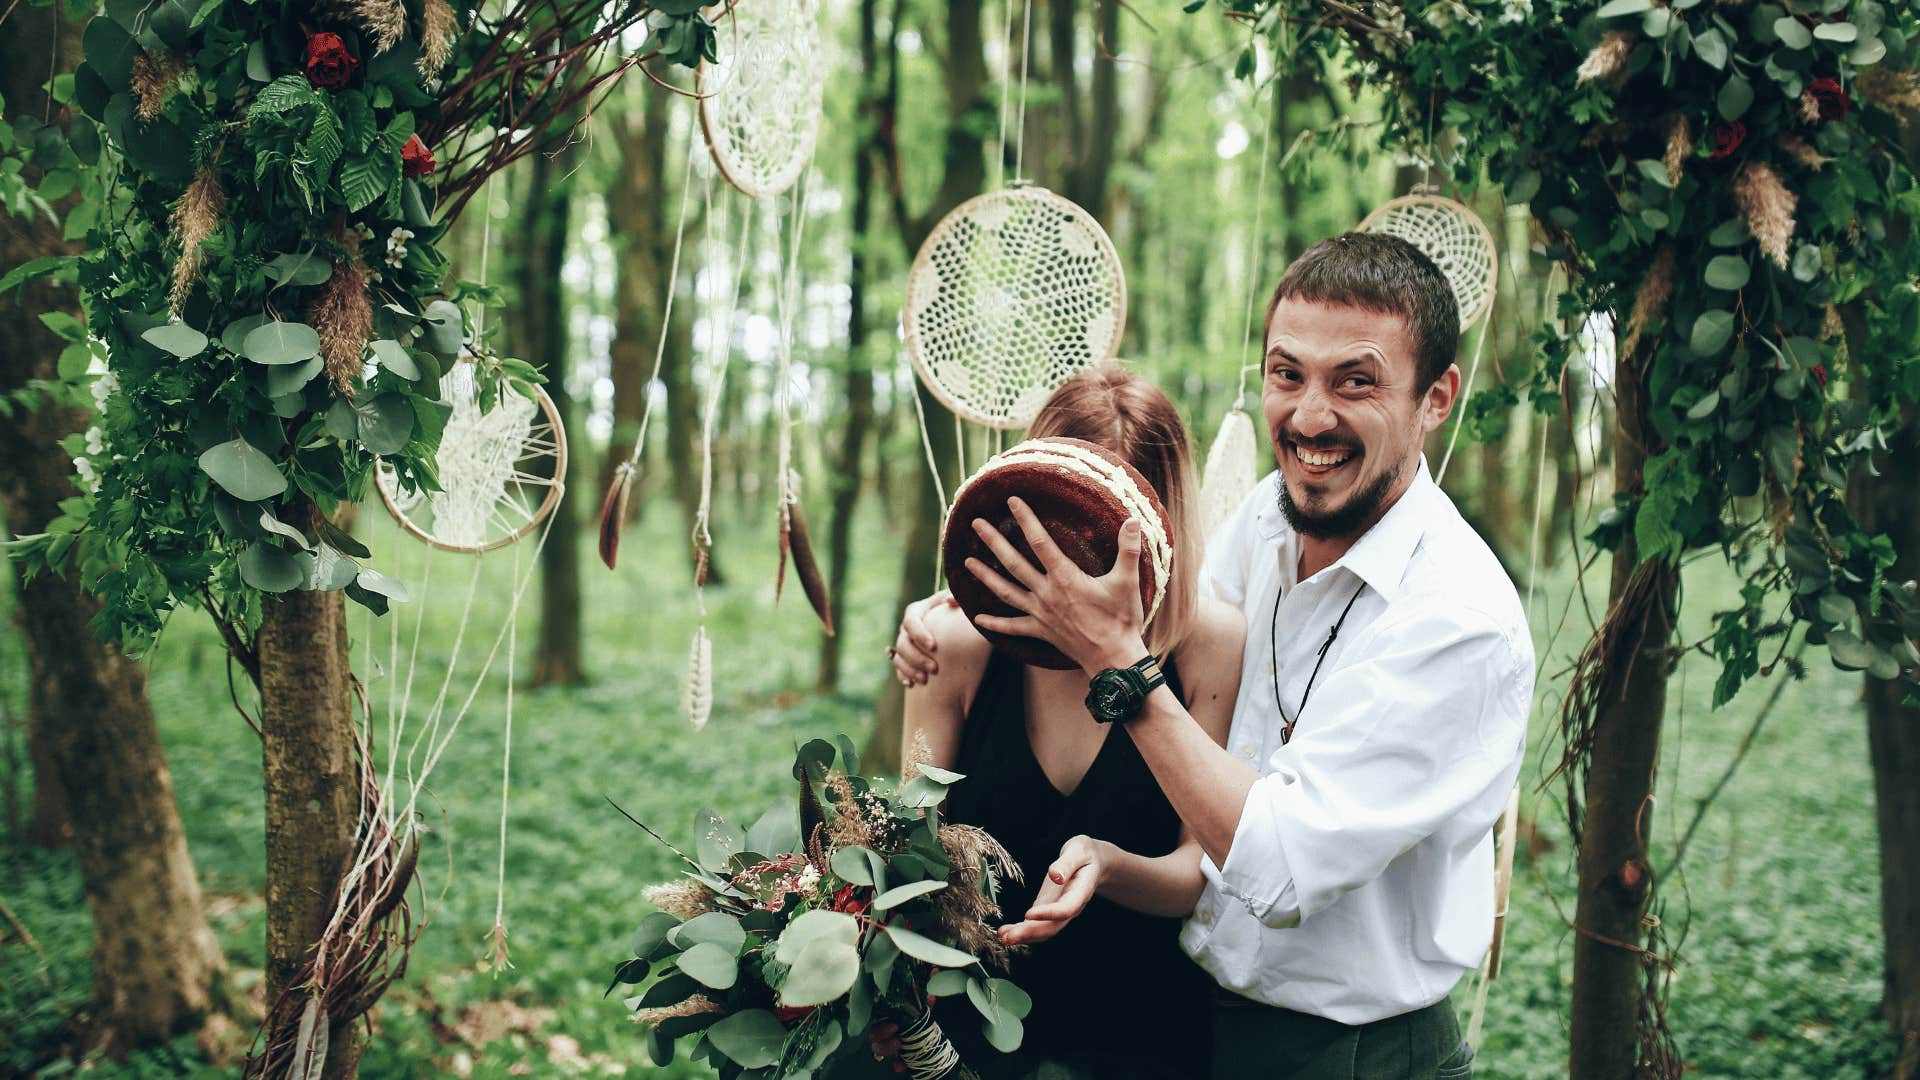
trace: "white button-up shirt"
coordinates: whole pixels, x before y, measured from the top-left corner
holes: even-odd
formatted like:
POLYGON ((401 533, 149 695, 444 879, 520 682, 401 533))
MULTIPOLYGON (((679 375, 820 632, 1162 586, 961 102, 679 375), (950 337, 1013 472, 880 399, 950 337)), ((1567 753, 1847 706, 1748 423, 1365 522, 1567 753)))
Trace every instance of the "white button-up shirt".
POLYGON ((1304 581, 1296 581, 1301 544, 1277 507, 1278 472, 1264 478, 1210 543, 1204 572, 1216 597, 1243 609, 1249 629, 1228 749, 1263 773, 1249 794, 1224 867, 1202 857, 1207 886, 1182 935, 1182 946, 1223 986, 1251 999, 1350 1024, 1371 1022, 1437 1003, 1484 956, 1494 923, 1492 829, 1517 780, 1534 681, 1533 652, 1522 604, 1502 566, 1430 477, 1424 461, 1410 489, 1338 561, 1304 581), (1282 744, 1283 717, 1294 717, 1330 630, 1351 600, 1352 607, 1326 654, 1290 742, 1282 744))

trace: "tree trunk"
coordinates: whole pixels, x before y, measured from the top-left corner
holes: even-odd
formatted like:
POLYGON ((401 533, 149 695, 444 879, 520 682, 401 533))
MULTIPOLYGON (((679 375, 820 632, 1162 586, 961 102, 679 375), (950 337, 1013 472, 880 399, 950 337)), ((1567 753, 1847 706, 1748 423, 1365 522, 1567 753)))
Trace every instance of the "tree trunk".
MULTIPOLYGON (((876 88, 878 84, 876 30, 877 0, 861 0, 859 11, 859 44, 863 85, 860 106, 860 128, 864 134, 856 143, 853 155, 854 196, 850 229, 849 307, 846 385, 846 423, 832 476, 833 498, 828 550, 829 610, 844 625, 853 522, 863 481, 864 448, 874 415, 874 376, 867 348, 866 294, 872 215, 872 186, 877 120, 876 88)), ((816 688, 823 694, 839 689, 842 635, 822 635, 816 688)))
MULTIPOLYGON (((141 667, 98 639, 87 625, 101 605, 69 578, 43 574, 28 582, 16 573, 16 613, 30 669, 28 729, 35 779, 34 841, 73 842, 95 930, 90 1041, 117 1055, 132 1047, 166 1041, 218 1006, 224 960, 205 916, 141 667), (69 803, 62 791, 85 794, 69 803)), ((58 440, 88 424, 88 411, 43 400, 35 410, 19 410, 0 426, 0 504, 13 534, 41 532, 59 512, 57 502, 75 495, 72 464, 58 440)), ((65 68, 79 58, 80 26, 61 19, 56 7, 21 6, 0 43, 0 87, 11 119, 16 115, 45 116, 46 100, 40 89, 50 54, 65 68)), ((38 322, 38 313, 77 309, 67 288, 38 281, 0 301, 0 392, 11 394, 33 379, 54 380, 59 341, 38 322)), ((0 267, 71 249, 45 220, 0 214, 0 267)))
MULTIPOLYGON (((562 271, 568 236, 571 173, 578 154, 577 144, 569 143, 555 154, 537 153, 529 156, 528 253, 520 269, 521 332, 517 344, 548 378, 544 385, 565 427, 573 429, 572 401, 566 385, 570 368, 568 327, 562 271)), ((580 684, 585 678, 581 652, 581 606, 577 498, 564 498, 556 505, 540 558, 540 624, 530 680, 533 687, 580 684)), ((575 492, 587 472, 575 454, 564 483, 575 492)), ((584 449, 586 440, 577 438, 573 445, 584 449)))
MULTIPOLYGON (((1627 1080, 1638 1075, 1636 1029, 1642 988, 1642 918, 1653 883, 1646 852, 1655 815, 1645 812, 1655 774, 1664 710, 1678 573, 1666 562, 1642 568, 1630 534, 1614 554, 1607 624, 1620 627, 1624 650, 1605 658, 1583 791, 1584 825, 1579 844, 1571 1026, 1571 1080, 1627 1080), (1636 573, 1651 575, 1643 589, 1628 589, 1636 573)), ((1631 356, 1617 366, 1616 491, 1637 494, 1655 434, 1645 420, 1645 390, 1631 356)))
MULTIPOLYGON (((256 643, 259 659, 266 806, 267 998, 270 1005, 291 989, 326 925, 352 852, 360 796, 345 612, 341 592, 294 591, 266 601, 256 643)), ((330 1026, 325 1078, 354 1077, 362 1047, 359 1027, 349 1018, 330 1026)))
MULTIPOLYGON (((948 64, 945 74, 948 117, 943 181, 932 206, 922 215, 913 215, 905 210, 902 173, 893 122, 899 103, 898 35, 901 6, 896 5, 893 30, 888 44, 889 68, 880 127, 886 140, 889 187, 904 249, 911 259, 940 218, 984 186, 983 121, 993 110, 985 96, 986 74, 982 45, 980 0, 953 0, 944 7, 948 64)), ((902 606, 925 595, 933 581, 940 545, 939 527, 944 507, 931 477, 917 470, 911 523, 898 595, 902 606)), ((901 686, 889 675, 865 758, 877 762, 899 762, 904 699, 901 686)), ((954 466, 956 446, 951 415, 917 379, 914 388, 924 413, 934 458, 946 478, 946 491, 952 491, 959 480, 954 466)))

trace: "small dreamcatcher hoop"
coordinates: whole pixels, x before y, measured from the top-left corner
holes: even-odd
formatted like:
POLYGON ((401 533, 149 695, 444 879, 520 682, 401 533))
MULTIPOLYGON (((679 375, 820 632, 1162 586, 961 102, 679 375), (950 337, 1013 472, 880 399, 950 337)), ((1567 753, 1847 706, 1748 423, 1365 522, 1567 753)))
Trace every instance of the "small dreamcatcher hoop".
POLYGON ((509 381, 502 381, 498 401, 490 412, 480 412, 473 362, 456 363, 442 382, 452 408, 436 459, 442 492, 403 491, 394 472, 383 463, 376 473, 376 485, 384 504, 404 531, 432 547, 452 552, 481 553, 511 544, 534 530, 551 514, 563 494, 568 452, 564 429, 558 411, 545 390, 535 384, 531 398, 509 381))
POLYGON ((1463 330, 1481 318, 1490 309, 1496 295, 1499 251, 1488 228, 1470 208, 1452 199, 1429 195, 1410 195, 1391 200, 1364 218, 1358 230, 1393 235, 1409 241, 1435 261, 1453 288, 1459 308, 1459 325, 1463 330))
POLYGON ((1003 431, 1026 426, 1052 391, 1078 370, 1117 357, 1125 322, 1127 297, 1124 273, 1110 238, 1091 214, 1069 200, 1044 188, 1022 185, 973 197, 944 217, 918 251, 909 276, 903 320, 906 350, 930 392, 960 418, 1003 431))
POLYGON ((723 178, 753 199, 778 194, 794 184, 812 159, 823 106, 818 0, 735 0, 731 8, 732 40, 717 62, 702 63, 696 76, 701 124, 712 156, 723 178))

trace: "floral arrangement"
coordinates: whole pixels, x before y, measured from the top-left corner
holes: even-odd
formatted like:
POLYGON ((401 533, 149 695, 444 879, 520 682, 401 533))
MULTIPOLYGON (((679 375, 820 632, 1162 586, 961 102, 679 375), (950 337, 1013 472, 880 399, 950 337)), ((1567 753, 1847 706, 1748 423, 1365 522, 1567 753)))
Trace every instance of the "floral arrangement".
POLYGON ((667 846, 687 864, 684 880, 650 887, 644 895, 658 910, 644 917, 632 939, 632 957, 617 965, 610 987, 654 981, 628 1003, 647 1030, 650 1056, 662 1066, 673 1057, 675 1040, 697 1035, 692 1054, 715 1065, 723 1078, 820 1074, 842 1055, 866 1052, 864 1035, 871 1021, 889 1017, 903 1022, 904 1063, 916 1077, 966 1076, 965 1067, 928 1012, 931 997, 965 995, 981 1014, 987 1042, 1004 1053, 1018 1048, 1031 1001, 1013 982, 988 975, 988 966, 1004 967, 1007 951, 988 921, 998 917, 996 883, 1019 870, 999 843, 977 827, 939 822, 938 806, 962 775, 921 763, 896 790, 861 777, 852 743, 842 734, 835 744, 815 739, 800 748, 792 771, 801 788, 798 805, 771 808, 744 832, 709 811, 699 814, 694 857, 667 846))
POLYGON ((688 0, 604 7, 593 0, 514 0, 492 7, 446 0, 114 0, 84 31, 84 60, 55 93, 78 110, 35 137, 65 136, 77 168, 100 173, 94 199, 68 221, 69 234, 86 227, 87 254, 41 259, 7 273, 0 290, 36 276, 76 273, 89 311, 85 326, 55 326, 72 344, 61 375, 91 385, 101 413, 95 430, 70 441, 83 493, 41 537, 25 539, 14 552, 32 565, 77 562, 88 587, 105 598, 99 629, 137 653, 150 644, 174 605, 208 607, 242 659, 264 595, 299 589, 337 590, 379 612, 406 590, 369 565, 370 552, 329 519, 338 506, 366 499, 376 466, 391 469, 402 488, 438 490, 434 459, 450 410, 439 385, 450 364, 474 361, 483 410, 506 380, 538 381, 533 365, 500 357, 474 335, 461 303, 494 299, 482 285, 448 282, 449 262, 438 246, 460 206, 492 173, 568 131, 612 78, 656 54, 690 65, 714 54, 714 29, 688 0), (646 22, 645 52, 625 49, 626 31, 646 22))

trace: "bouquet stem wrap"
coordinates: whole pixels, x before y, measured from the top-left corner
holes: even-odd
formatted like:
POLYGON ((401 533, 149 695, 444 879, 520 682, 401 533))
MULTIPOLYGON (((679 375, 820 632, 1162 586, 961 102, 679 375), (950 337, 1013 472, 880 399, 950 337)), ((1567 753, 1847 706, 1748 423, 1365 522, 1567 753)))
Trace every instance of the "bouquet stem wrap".
POLYGON ((907 1066, 908 1075, 917 1080, 972 1080, 974 1074, 962 1064, 958 1052, 935 1020, 930 1008, 909 1019, 898 1032, 901 1048, 900 1060, 907 1066))

